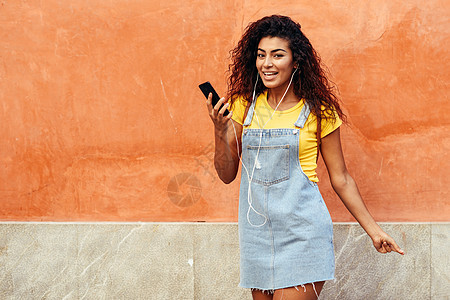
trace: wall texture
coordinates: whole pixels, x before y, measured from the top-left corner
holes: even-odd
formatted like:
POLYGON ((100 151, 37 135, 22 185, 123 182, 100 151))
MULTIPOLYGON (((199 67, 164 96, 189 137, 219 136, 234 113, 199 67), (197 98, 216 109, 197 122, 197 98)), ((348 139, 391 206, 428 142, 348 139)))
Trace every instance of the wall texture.
MULTIPOLYGON (((0 213, 1 220, 94 221, 237 221, 238 182, 227 186, 219 181, 212 166, 213 146, 212 126, 198 84, 209 79, 221 94, 225 93, 228 52, 236 43, 248 22, 270 14, 287 14, 300 22, 331 72, 333 81, 338 85, 345 110, 349 116, 349 124, 343 128, 343 144, 347 162, 371 211, 379 221, 448 221, 450 217, 449 193, 450 179, 450 111, 448 107, 450 58, 449 51, 449 5, 440 0, 420 1, 381 0, 377 1, 258 1, 226 0, 210 5, 210 1, 161 1, 125 0, 113 1, 83 0, 67 2, 49 1, 0 1, 0 213)), ((354 220, 332 192, 323 165, 320 169, 321 187, 335 222, 354 220)))

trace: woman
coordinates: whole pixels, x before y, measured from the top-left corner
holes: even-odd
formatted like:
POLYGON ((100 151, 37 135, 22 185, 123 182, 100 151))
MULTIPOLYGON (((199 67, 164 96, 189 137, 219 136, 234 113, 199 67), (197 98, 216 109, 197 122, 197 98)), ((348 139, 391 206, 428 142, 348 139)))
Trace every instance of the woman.
POLYGON ((299 24, 284 16, 270 16, 250 24, 232 54, 228 91, 229 101, 223 98, 212 108, 211 96, 206 101, 215 130, 215 168, 222 181, 229 183, 235 180, 242 154, 242 170, 240 190, 239 219, 241 286, 252 289, 253 299, 316 299, 321 292, 324 282, 334 278, 334 258, 332 238, 332 221, 317 186, 316 163, 320 149, 330 177, 331 184, 341 200, 371 238, 376 249, 382 253, 394 251, 403 254, 395 241, 378 226, 368 211, 361 197, 356 184, 346 169, 340 142, 340 125, 345 117, 320 65, 319 58, 308 39, 303 34, 299 24), (228 107, 231 111, 227 116, 223 115, 228 107))

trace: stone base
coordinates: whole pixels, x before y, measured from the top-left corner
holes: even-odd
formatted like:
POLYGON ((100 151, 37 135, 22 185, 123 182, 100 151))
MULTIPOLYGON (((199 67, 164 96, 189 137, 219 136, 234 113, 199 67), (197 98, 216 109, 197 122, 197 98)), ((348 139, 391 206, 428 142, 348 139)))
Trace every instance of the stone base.
MULTIPOLYGON (((219 299, 251 299, 250 291, 237 287, 239 280, 239 251, 237 225, 229 223, 62 223, 0 223, 0 299, 219 299)), ((369 238, 358 224, 334 224, 336 267, 336 279, 325 284, 320 299, 450 299, 449 224, 380 224, 386 231, 393 236, 406 252, 405 257, 395 254, 383 255, 375 251, 369 238)))

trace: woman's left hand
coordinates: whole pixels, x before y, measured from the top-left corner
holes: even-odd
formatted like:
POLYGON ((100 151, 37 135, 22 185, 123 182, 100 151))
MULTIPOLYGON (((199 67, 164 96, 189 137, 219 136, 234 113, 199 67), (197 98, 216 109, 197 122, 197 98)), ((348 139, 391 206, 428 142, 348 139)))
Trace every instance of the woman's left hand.
POLYGON ((383 231, 382 232, 378 234, 372 238, 373 244, 377 251, 381 253, 387 253, 393 251, 399 253, 399 254, 404 255, 404 251, 398 246, 394 239, 387 234, 383 231))

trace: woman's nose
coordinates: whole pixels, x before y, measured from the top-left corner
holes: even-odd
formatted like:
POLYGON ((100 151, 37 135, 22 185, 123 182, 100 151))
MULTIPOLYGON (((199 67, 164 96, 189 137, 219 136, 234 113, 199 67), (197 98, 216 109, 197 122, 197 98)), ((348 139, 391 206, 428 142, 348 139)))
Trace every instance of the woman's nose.
POLYGON ((266 57, 264 63, 264 65, 265 67, 269 67, 273 65, 272 60, 270 57, 266 57))

